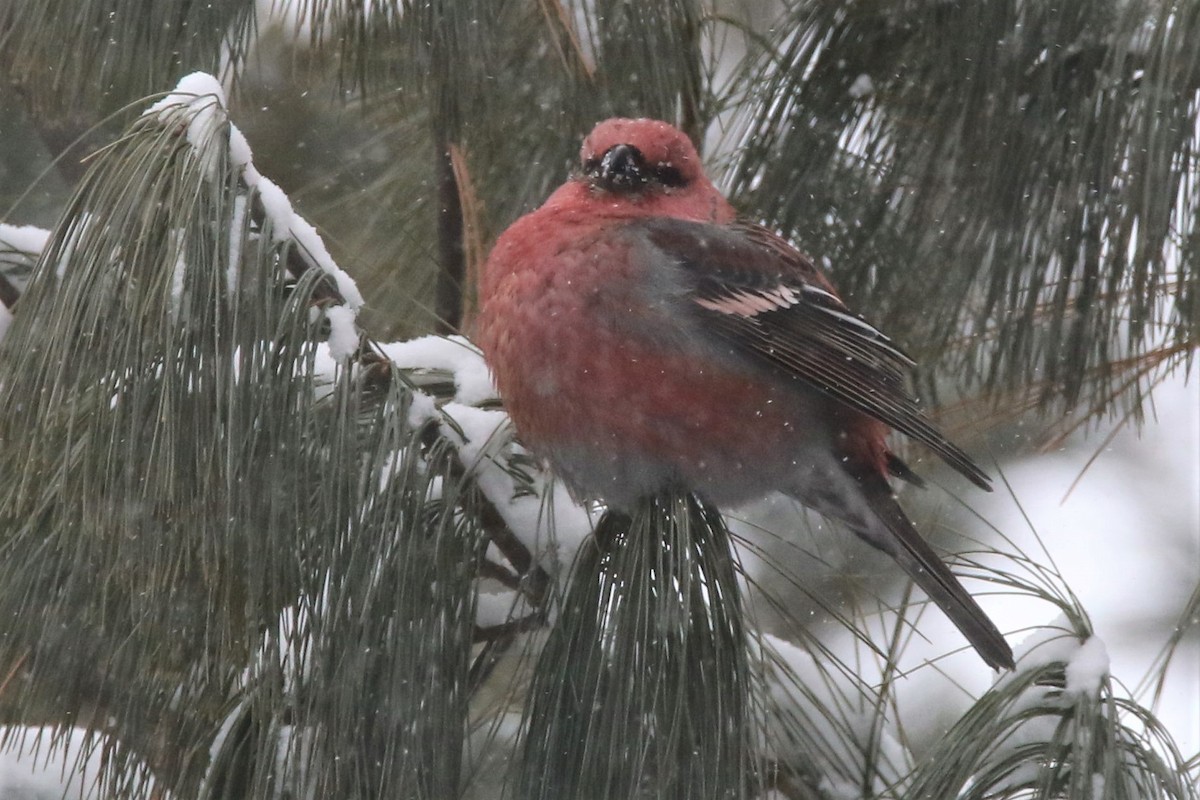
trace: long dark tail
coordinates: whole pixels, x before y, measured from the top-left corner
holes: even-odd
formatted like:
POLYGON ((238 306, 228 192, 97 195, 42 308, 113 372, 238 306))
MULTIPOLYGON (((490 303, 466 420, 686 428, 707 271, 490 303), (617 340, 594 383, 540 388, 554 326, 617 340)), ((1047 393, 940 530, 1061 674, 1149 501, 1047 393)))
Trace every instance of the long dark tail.
POLYGON ((873 546, 889 554, 943 611, 962 633, 986 663, 994 669, 1014 669, 1013 652, 1000 632, 920 534, 896 501, 888 484, 882 476, 868 475, 857 481, 875 517, 850 525, 856 534, 873 546))

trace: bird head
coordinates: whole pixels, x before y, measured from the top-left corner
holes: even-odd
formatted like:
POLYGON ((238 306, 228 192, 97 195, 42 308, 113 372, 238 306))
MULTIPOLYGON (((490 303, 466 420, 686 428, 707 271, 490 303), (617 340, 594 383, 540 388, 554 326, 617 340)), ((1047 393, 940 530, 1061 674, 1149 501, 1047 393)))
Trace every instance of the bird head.
POLYGON ((685 189, 703 176, 699 156, 687 136, 667 123, 648 119, 629 119, 615 118, 600 123, 585 140, 581 149, 582 177, 593 189, 615 195, 636 196, 685 189))

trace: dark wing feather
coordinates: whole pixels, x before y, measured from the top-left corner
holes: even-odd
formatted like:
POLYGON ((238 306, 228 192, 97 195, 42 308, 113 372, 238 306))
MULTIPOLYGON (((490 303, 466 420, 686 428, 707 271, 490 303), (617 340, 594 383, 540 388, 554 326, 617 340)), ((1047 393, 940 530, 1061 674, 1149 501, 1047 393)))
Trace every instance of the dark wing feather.
POLYGON ((886 336, 847 309, 826 279, 808 259, 775 234, 759 226, 743 223, 721 226, 674 219, 658 218, 632 223, 661 254, 682 268, 693 306, 706 330, 772 369, 795 378, 925 444, 976 485, 991 491, 988 475, 934 427, 906 388, 906 373, 915 363, 886 336))

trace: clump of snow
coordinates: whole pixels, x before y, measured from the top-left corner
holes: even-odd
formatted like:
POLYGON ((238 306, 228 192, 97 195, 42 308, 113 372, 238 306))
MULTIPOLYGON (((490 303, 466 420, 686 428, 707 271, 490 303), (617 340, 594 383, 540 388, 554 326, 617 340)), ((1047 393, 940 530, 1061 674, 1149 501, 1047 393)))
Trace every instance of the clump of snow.
POLYGON ((493 385, 489 371, 480 351, 470 342, 462 336, 427 336, 407 341, 381 345, 382 352, 400 369, 435 369, 448 371, 453 374, 456 391, 454 401, 467 405, 477 405, 483 402, 496 399, 498 395, 493 385))
MULTIPOLYGON (((223 145, 234 168, 239 169, 244 184, 257 194, 270 223, 274 242, 290 241, 310 258, 314 264, 333 279, 344 302, 344 312, 328 315, 333 329, 330 351, 335 358, 344 359, 357 348, 357 334, 354 330, 354 320, 364 301, 356 284, 333 260, 320 236, 312 225, 295 212, 286 194, 275 184, 260 173, 253 164, 251 149, 245 137, 228 119, 226 97, 218 80, 209 74, 197 72, 184 77, 170 94, 152 105, 143 114, 167 125, 176 124, 186 116, 188 120, 185 135, 209 176, 214 178, 220 150, 218 144, 223 145)), ((234 208, 227 279, 230 286, 235 286, 239 275, 241 238, 245 209, 244 202, 234 208)))
POLYGON ((9 250, 14 250, 35 258, 44 250, 51 234, 50 230, 28 225, 12 225, 0 223, 0 251, 9 250))
POLYGON ((354 310, 345 306, 331 306, 324 311, 331 327, 328 343, 328 349, 331 356, 337 361, 344 361, 354 354, 358 348, 360 338, 355 324, 356 314, 354 310))
POLYGON ((873 82, 869 75, 864 73, 858 75, 847 91, 850 97, 856 100, 861 99, 874 93, 875 89, 873 82))
POLYGON ((187 131, 189 142, 199 149, 208 145, 207 133, 214 124, 225 124, 224 109, 226 105, 225 93, 219 81, 212 75, 202 72, 195 72, 181 78, 173 91, 144 111, 143 116, 157 115, 160 121, 171 122, 179 106, 194 108, 195 116, 187 131))
POLYGON ((1102 681, 1109 675, 1110 661, 1107 649, 1103 641, 1098 637, 1093 635, 1086 640, 1071 656, 1066 666, 1066 691, 1083 695, 1095 695, 1100 689, 1102 681))
POLYGON ((244 231, 246 227, 245 218, 247 207, 246 196, 239 195, 234 198, 234 206, 230 224, 229 251, 227 256, 226 275, 226 289, 232 296, 237 290, 240 279, 244 231))
MULTIPOLYGON (((1056 620, 1032 633, 1016 650, 1016 670, 1000 678, 996 684, 1000 687, 1045 666, 1059 664, 1065 665, 1066 685, 1062 690, 1052 685, 1030 685, 1004 710, 1005 717, 1015 722, 988 756, 994 762, 999 762, 1026 748, 1054 741, 1063 719, 1054 709, 1071 708, 1079 699, 1096 696, 1109 669, 1107 649, 1101 639, 1092 635, 1081 642, 1064 615, 1060 615, 1056 620)), ((1001 782, 990 785, 988 789, 999 794, 1037 781, 1041 765, 1025 758, 1026 763, 1008 773, 1001 782)))
POLYGON ((476 625, 484 628, 497 626, 514 619, 519 619, 534 612, 527 599, 523 594, 512 590, 505 590, 497 592, 481 591, 477 594, 476 611, 476 625))
POLYGON ((185 135, 209 177, 215 177, 221 153, 215 146, 216 138, 229 123, 226 111, 226 99, 222 86, 214 76, 200 71, 181 78, 173 91, 144 111, 142 117, 156 116, 158 121, 166 125, 175 124, 183 115, 182 109, 186 109, 188 121, 185 135))
MULTIPOLYGON (((253 184, 257 190, 266 214, 275 224, 271 234, 274 241, 283 241, 288 238, 290 225, 290 218, 295 215, 293 207, 285 192, 275 183, 260 174, 256 174, 253 184)), ((247 168, 253 168, 251 164, 247 168)))
POLYGON ((324 399, 332 393, 337 380, 338 372, 342 365, 334 359, 326 343, 321 343, 316 347, 312 367, 312 374, 315 399, 319 401, 324 399))
POLYGON ((0 341, 4 338, 13 319, 13 316, 9 309, 2 304, 0 304, 0 341))
POLYGON ((229 139, 229 152, 231 161, 235 167, 252 167, 252 152, 247 139, 236 126, 231 124, 229 139))
POLYGON ((1055 620, 1037 629, 1023 640, 1014 650, 1015 671, 1003 674, 997 681, 997 685, 1014 680, 1020 675, 1057 663, 1068 663, 1081 644, 1065 615, 1059 615, 1055 620))
POLYGON ((407 417, 409 425, 413 428, 418 428, 430 420, 435 418, 438 412, 436 402, 431 396, 419 391, 412 391, 407 417))
POLYGON ((998 678, 997 685, 1014 680, 1019 676, 1052 664, 1064 664, 1066 675, 1066 692, 1078 694, 1094 694, 1099 691, 1102 682, 1109 674, 1110 662, 1107 649, 1102 639, 1093 635, 1082 641, 1077 637, 1065 615, 1059 615, 1054 621, 1030 634, 1015 650, 1016 670, 998 678))

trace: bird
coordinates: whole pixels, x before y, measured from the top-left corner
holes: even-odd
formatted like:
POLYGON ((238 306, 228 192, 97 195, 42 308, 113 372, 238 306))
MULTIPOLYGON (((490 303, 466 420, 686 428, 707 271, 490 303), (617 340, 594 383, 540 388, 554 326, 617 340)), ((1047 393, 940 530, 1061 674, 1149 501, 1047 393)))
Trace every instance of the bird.
POLYGON ((519 438, 577 497, 601 501, 610 509, 627 512, 644 500, 669 491, 686 491, 719 508, 735 507, 778 491, 843 524, 864 541, 891 556, 943 611, 992 669, 1013 669, 1013 653, 1001 633, 920 534, 899 504, 889 478, 924 484, 888 447, 889 431, 896 430, 926 446, 978 487, 991 491, 989 476, 933 425, 905 385, 914 362, 892 340, 846 306, 827 277, 810 258, 768 227, 740 217, 707 175, 691 139, 665 121, 616 118, 600 122, 582 142, 579 167, 541 206, 516 220, 498 237, 481 272, 476 338, 519 438))

